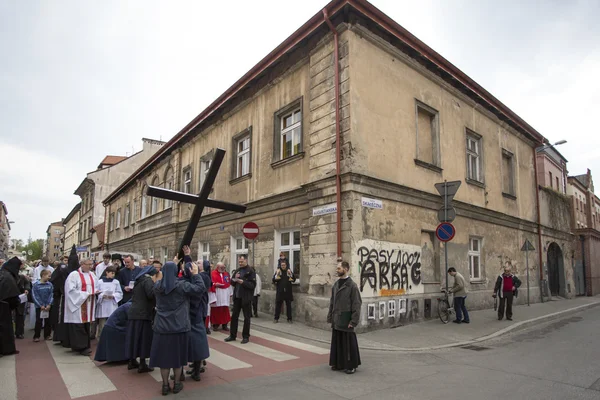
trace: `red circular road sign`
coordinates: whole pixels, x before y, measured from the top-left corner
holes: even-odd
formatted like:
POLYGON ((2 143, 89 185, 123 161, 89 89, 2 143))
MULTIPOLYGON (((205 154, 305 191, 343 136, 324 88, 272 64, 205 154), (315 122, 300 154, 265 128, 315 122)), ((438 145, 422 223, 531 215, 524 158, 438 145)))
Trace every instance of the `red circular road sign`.
POLYGON ((259 228, 257 224, 253 222, 249 222, 244 225, 242 230, 244 237, 250 240, 254 240, 259 234, 259 228))

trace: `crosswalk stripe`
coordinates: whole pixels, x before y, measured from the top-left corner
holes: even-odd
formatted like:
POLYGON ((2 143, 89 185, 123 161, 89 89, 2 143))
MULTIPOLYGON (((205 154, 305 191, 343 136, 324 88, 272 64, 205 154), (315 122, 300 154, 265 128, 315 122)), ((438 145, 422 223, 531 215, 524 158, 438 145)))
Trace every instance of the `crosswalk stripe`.
POLYGON ((281 352, 277 350, 264 346, 254 343, 250 342, 246 344, 242 344, 238 341, 234 341, 230 342, 226 342, 227 344, 246 351, 253 353, 262 357, 270 359, 276 361, 287 361, 291 360, 298 359, 296 356, 281 352))
POLYGON ((50 340, 46 342, 58 370, 68 390, 71 399, 108 392, 116 390, 116 388, 104 373, 94 363, 89 357, 77 355, 71 352, 66 351, 60 346, 54 346, 50 340))
POLYGON ((210 351, 210 356, 207 360, 207 363, 214 365, 219 368, 225 370, 232 370, 253 367, 251 365, 228 355, 211 348, 210 351))
POLYGON ((277 336, 261 331, 253 330, 252 335, 260 338, 278 343, 294 348, 321 355, 329 354, 330 350, 308 344, 277 336))
POLYGON ((2 388, 0 394, 0 399, 17 399, 17 388, 16 365, 16 356, 5 356, 0 358, 0 387, 2 388))

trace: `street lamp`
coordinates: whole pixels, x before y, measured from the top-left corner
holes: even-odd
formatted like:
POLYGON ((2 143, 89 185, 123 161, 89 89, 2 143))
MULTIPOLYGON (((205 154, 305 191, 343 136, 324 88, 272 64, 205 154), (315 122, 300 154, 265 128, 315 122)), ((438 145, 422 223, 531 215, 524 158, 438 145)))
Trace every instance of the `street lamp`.
POLYGON ((536 152, 540 152, 545 149, 548 148, 560 145, 567 143, 567 141, 565 140, 560 140, 553 144, 547 144, 536 148, 536 152))

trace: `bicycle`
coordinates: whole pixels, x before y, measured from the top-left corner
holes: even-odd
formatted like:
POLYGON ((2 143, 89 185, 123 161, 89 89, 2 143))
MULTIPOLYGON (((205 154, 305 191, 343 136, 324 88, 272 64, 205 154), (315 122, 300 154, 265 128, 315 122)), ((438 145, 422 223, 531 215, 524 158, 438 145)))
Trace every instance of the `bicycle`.
POLYGON ((453 301, 453 297, 451 298, 444 288, 442 289, 443 297, 438 297, 438 315, 441 321, 446 325, 450 320, 450 316, 454 314, 453 301))

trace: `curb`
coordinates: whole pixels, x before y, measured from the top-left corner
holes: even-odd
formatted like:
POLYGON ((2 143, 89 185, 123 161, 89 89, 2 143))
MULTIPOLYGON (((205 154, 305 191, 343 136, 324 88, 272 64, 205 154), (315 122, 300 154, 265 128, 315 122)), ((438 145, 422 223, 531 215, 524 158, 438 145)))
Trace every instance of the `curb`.
MULTIPOLYGON (((496 338, 510 332, 526 329, 537 324, 558 319, 569 313, 577 313, 595 307, 600 306, 600 301, 596 302, 574 307, 516 323, 493 333, 477 338, 465 341, 436 346, 415 348, 404 348, 391 346, 379 347, 360 345, 361 349, 369 350, 395 352, 420 352, 444 349, 463 346, 481 342, 496 338)), ((269 327, 256 324, 258 327, 271 330, 304 339, 326 344, 330 344, 330 340, 325 340, 313 338, 300 334, 287 332, 269 327)))

